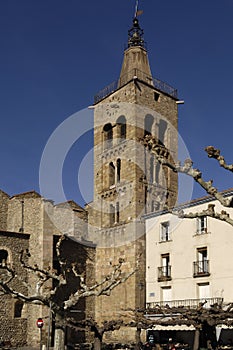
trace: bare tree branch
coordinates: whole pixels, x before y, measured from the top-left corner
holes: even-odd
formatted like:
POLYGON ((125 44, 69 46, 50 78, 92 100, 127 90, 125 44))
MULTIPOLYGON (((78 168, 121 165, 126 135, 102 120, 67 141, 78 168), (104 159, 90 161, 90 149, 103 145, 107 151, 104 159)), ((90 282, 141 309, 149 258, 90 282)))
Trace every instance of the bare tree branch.
POLYGON ((209 194, 218 200, 223 206, 228 207, 233 207, 233 198, 225 198, 213 185, 212 187, 213 180, 206 181, 202 178, 202 174, 200 170, 193 168, 193 164, 192 160, 188 159, 185 160, 183 165, 179 164, 175 164, 168 160, 169 154, 164 145, 160 145, 158 141, 154 137, 147 135, 143 141, 144 145, 150 149, 151 153, 153 153, 155 157, 161 165, 166 166, 172 170, 177 173, 185 174, 191 177, 209 194))
POLYGON ((30 257, 30 254, 28 250, 25 251, 21 251, 20 256, 20 262, 23 268, 24 267, 26 269, 41 275, 37 275, 42 279, 44 278, 46 280, 51 279, 56 280, 64 285, 66 282, 61 274, 59 277, 55 272, 50 271, 51 269, 49 266, 47 270, 39 268, 39 267, 36 263, 34 266, 28 265, 25 261, 25 257, 30 257))
POLYGON ((177 212, 174 210, 170 211, 171 213, 176 215, 180 218, 192 218, 190 219, 208 216, 225 222, 233 226, 233 219, 231 219, 229 214, 225 211, 223 210, 219 213, 215 212, 215 205, 213 204, 209 204, 207 209, 200 212, 192 213, 193 212, 188 213, 184 213, 183 209, 177 212))
POLYGON ((209 146, 205 148, 205 150, 207 153, 209 158, 213 158, 217 160, 220 166, 227 170, 230 170, 228 171, 233 172, 233 164, 228 165, 225 161, 224 157, 220 155, 220 150, 212 146, 209 146))
POLYGON ((124 262, 124 260, 120 258, 118 264, 112 266, 114 270, 110 274, 106 275, 102 280, 89 287, 85 283, 84 276, 80 276, 80 288, 77 292, 70 296, 68 300, 64 301, 64 308, 65 310, 73 306, 82 298, 91 296, 110 295, 112 290, 112 289, 116 288, 119 284, 123 283, 135 273, 138 268, 138 264, 132 271, 127 274, 122 275, 122 265, 124 262))

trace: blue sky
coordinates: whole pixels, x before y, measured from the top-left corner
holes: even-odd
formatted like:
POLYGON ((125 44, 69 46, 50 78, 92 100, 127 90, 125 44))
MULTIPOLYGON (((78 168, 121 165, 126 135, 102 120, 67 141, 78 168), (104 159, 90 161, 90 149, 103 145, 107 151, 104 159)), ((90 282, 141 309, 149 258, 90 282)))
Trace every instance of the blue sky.
MULTIPOLYGON (((94 95, 119 76, 128 30, 132 22, 135 0, 102 0, 98 1, 58 0, 1 0, 0 5, 0 106, 1 128, 0 148, 1 164, 0 188, 11 195, 34 189, 39 191, 39 169, 41 156, 46 143, 53 131, 68 117, 92 104, 94 95)), ((229 163, 233 163, 232 146, 233 114, 233 47, 232 43, 233 29, 233 0, 202 0, 190 1, 184 0, 172 1, 141 0, 140 7, 144 12, 139 19, 145 34, 151 68, 153 76, 167 82, 178 89, 179 97, 186 103, 179 107, 179 131, 187 147, 196 166, 202 170, 207 180, 213 178, 218 189, 224 189, 232 186, 231 174, 219 169, 215 161, 208 158, 203 150, 207 145, 213 145, 220 149, 229 163)), ((81 197, 77 184, 77 175, 80 160, 92 146, 92 135, 90 131, 81 141, 70 150, 64 165, 64 187, 67 199, 74 199, 81 204, 91 199, 81 197)), ((204 191, 195 188, 193 197, 204 196, 204 191)))

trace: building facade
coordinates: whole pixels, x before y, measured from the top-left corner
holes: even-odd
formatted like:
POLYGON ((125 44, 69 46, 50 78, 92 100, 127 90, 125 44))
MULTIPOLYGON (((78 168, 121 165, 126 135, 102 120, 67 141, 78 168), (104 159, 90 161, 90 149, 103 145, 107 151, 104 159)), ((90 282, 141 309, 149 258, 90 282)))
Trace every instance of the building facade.
MULTIPOLYGON (((233 274, 233 267, 229 260, 233 247, 232 226, 225 222, 206 216, 202 216, 192 219, 180 219, 176 216, 168 213, 165 211, 151 214, 146 217, 147 257, 146 261, 147 267, 146 273, 147 293, 147 306, 158 305, 185 306, 197 306, 201 302, 205 302, 206 308, 215 303, 232 303, 233 274)), ((214 205, 216 212, 220 213, 221 211, 227 209, 222 207, 220 203, 209 196, 189 202, 191 203, 176 208, 181 209, 186 213, 200 213, 207 209, 208 205, 214 205)), ((224 192, 225 196, 233 196, 232 189, 224 192)), ((233 213, 233 209, 228 207, 227 211, 232 218, 233 213)))
MULTIPOLYGON (((90 284, 92 277, 94 281, 94 252, 95 248, 90 242, 86 245, 84 240, 86 234, 87 216, 87 212, 74 202, 70 201, 56 205, 51 201, 43 198, 37 192, 33 191, 19 194, 11 197, 4 192, 0 191, 0 270, 1 279, 5 278, 6 270, 1 269, 1 266, 7 266, 15 269, 19 278, 14 279, 11 285, 14 289, 26 295, 30 295, 37 294, 37 287, 38 279, 35 273, 30 273, 27 269, 23 268, 20 262, 21 251, 29 250, 30 254, 28 262, 30 266, 36 266, 45 270, 51 267, 57 271, 59 267, 56 251, 56 243, 61 235, 65 234, 67 238, 65 242, 66 249, 62 251, 62 255, 66 261, 74 262, 78 260, 79 264, 86 272, 87 278, 90 284), (87 263, 87 253, 92 255, 93 264, 87 263)), ((13 346, 25 345, 26 344, 33 346, 39 344, 39 331, 36 325, 36 320, 41 317, 46 321, 42 331, 43 337, 43 343, 46 344, 48 339, 49 317, 49 309, 44 306, 21 302, 10 296, 1 296, 0 304, 1 312, 0 318, 1 322, 0 329, 0 336, 5 343, 10 341, 13 346)), ((90 298, 88 301, 80 306, 81 309, 85 309, 91 313, 94 308, 94 300, 90 298)), ((74 332, 69 331, 69 339, 75 341, 75 337, 74 332)), ((75 291, 77 286, 70 283, 70 288, 75 291)), ((52 338, 54 333, 53 325, 50 325, 52 338)), ((62 294, 69 293, 71 289, 67 288, 62 294)))

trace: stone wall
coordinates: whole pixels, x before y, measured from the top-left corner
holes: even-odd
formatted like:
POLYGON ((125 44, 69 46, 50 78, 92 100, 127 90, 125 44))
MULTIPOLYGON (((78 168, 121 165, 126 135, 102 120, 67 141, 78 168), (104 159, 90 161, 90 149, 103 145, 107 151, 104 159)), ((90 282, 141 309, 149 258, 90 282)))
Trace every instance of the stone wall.
MULTIPOLYGON (((55 205, 52 201, 44 199, 37 192, 32 191, 16 195, 10 198, 6 193, 0 190, 0 228, 13 232, 10 240, 8 240, 8 246, 14 248, 9 250, 9 258, 18 260, 18 256, 14 250, 15 247, 23 250, 22 245, 17 243, 17 237, 27 238, 27 248, 30 252, 29 264, 33 265, 37 264, 40 268, 45 269, 53 265, 54 249, 53 241, 55 235, 66 234, 81 240, 85 239, 87 228, 87 212, 82 208, 72 201, 59 205, 55 205)), ((49 312, 48 307, 29 304, 24 309, 25 319, 15 319, 14 324, 10 321, 12 327, 19 325, 24 324, 24 329, 23 338, 18 342, 30 344, 32 346, 38 344, 39 340, 38 328, 36 326, 36 320, 40 317, 44 318, 45 324, 42 331, 44 341, 46 343, 48 327, 48 318, 49 312)), ((29 282, 31 295, 36 289, 37 280, 34 273, 28 273, 27 278, 29 282)), ((8 310, 12 316, 13 305, 9 301, 5 301, 4 310, 8 310)), ((46 288, 51 288, 50 282, 47 282, 46 288)), ((89 310, 94 310, 93 304, 89 310)), ((18 329, 14 329, 17 334, 18 329)), ((22 275, 23 279, 27 276, 22 275)))
POLYGON ((7 228, 7 213, 8 209, 9 195, 4 192, 0 190, 0 230, 6 230, 7 228))
MULTIPOLYGON (((168 205, 173 206, 177 199, 177 175, 167 170, 159 169, 159 174, 155 180, 150 177, 150 165, 151 155, 144 148, 142 140, 147 131, 157 138, 169 150, 171 159, 177 162, 177 108, 176 99, 155 88, 151 82, 146 82, 134 77, 108 96, 95 105, 94 126, 94 200, 89 206, 89 231, 90 239, 97 243, 96 270, 96 279, 100 280, 112 270, 112 264, 116 263, 122 257, 125 261, 122 267, 123 273, 127 274, 135 270, 137 260, 140 255, 140 267, 126 282, 113 289, 110 296, 103 296, 96 298, 96 320, 100 323, 105 320, 125 319, 124 312, 129 308, 134 309, 145 306, 145 230, 142 215, 154 210, 156 200, 160 207, 168 205), (126 121, 126 134, 124 139, 119 139, 119 130, 118 119, 123 116, 126 121), (121 160, 121 168, 120 181, 112 180, 112 173, 116 172, 118 158, 121 160), (147 129, 146 120, 151 120, 150 130, 147 129), (112 135, 109 140, 108 129, 112 129, 112 135)), ((130 49, 130 61, 126 62, 127 58, 126 53, 123 64, 124 76, 131 67, 140 69, 150 76, 150 72, 144 50, 140 48, 134 49, 130 49), (139 53, 143 50, 140 60, 136 58, 139 53)), ((121 329, 117 334, 118 341, 126 342, 135 340, 135 333, 126 329, 121 329)), ((108 338, 109 341, 116 341, 115 335, 111 334, 108 338)))
MULTIPOLYGON (((16 310, 16 306, 17 300, 12 298, 11 296, 1 296, 0 303, 0 336, 3 341, 10 341, 13 346, 25 345, 27 338, 27 316, 25 312, 27 308, 26 304, 23 305, 21 316, 17 315, 16 310)), ((22 267, 19 260, 21 250, 28 249, 29 245, 29 235, 25 234, 13 233, 4 231, 0 231, 0 249, 8 251, 8 257, 6 262, 8 265, 16 270, 18 275, 21 279, 16 278, 11 281, 11 287, 18 291, 23 293, 27 293, 27 290, 23 283, 23 281, 27 279, 27 273, 22 267)), ((6 270, 0 268, 1 278, 6 274, 6 270)))

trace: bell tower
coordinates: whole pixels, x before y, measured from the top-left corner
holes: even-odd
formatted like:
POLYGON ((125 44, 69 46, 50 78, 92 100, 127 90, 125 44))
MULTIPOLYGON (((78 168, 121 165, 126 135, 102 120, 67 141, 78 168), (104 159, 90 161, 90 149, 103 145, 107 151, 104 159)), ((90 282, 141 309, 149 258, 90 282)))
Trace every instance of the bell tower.
MULTIPOLYGON (((114 289, 109 297, 104 296, 96 298, 95 312, 97 321, 119 319, 126 309, 145 308, 145 233, 143 219, 144 214, 175 204, 177 195, 177 176, 167 169, 162 169, 153 157, 144 147, 142 141, 145 135, 152 135, 169 150, 169 155, 175 161, 177 157, 177 91, 166 83, 152 77, 143 32, 140 26, 137 16, 134 17, 132 26, 128 33, 128 41, 124 56, 119 79, 101 91, 95 97, 94 112, 94 198, 89 208, 90 239, 97 243, 96 268, 96 279, 98 280, 111 271, 111 264, 116 263, 119 258, 123 258, 125 262, 122 269, 127 272, 134 270, 139 258, 139 269, 125 282, 114 289)), ((123 341, 133 340, 132 329, 125 329, 123 341)), ((117 342, 121 341, 118 334, 117 342)))

